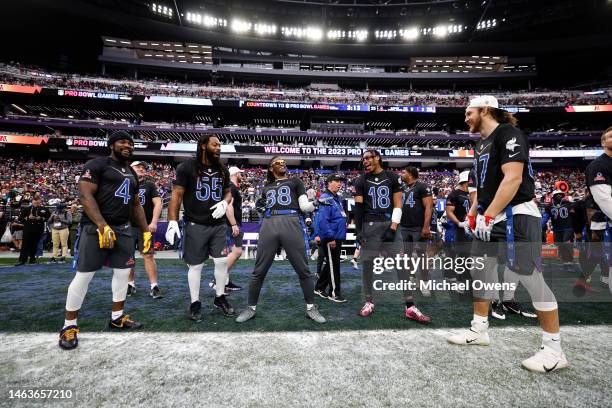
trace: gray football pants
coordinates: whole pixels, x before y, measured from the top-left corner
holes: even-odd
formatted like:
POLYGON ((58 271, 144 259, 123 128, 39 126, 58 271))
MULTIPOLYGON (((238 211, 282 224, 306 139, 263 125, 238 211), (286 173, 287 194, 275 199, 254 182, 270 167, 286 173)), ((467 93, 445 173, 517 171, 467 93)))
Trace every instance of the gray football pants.
POLYGON ((263 219, 259 234, 255 267, 250 279, 248 295, 248 305, 253 306, 257 305, 262 285, 265 278, 279 248, 283 248, 289 261, 298 275, 306 304, 314 304, 314 281, 307 264, 305 233, 298 216, 288 215, 278 215, 263 219))

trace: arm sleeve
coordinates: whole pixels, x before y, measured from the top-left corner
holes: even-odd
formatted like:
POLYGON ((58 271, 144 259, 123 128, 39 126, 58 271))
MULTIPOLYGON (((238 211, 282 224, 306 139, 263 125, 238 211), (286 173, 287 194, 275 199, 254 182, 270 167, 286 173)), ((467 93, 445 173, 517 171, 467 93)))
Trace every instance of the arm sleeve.
POLYGON ((305 213, 309 213, 314 212, 315 208, 312 202, 310 202, 305 194, 301 194, 298 198, 299 206, 301 211, 305 213))
POLYGON ((595 201, 601 210, 608 218, 608 219, 612 220, 612 186, 608 184, 598 184, 590 186, 590 190, 593 196, 594 201, 595 201))

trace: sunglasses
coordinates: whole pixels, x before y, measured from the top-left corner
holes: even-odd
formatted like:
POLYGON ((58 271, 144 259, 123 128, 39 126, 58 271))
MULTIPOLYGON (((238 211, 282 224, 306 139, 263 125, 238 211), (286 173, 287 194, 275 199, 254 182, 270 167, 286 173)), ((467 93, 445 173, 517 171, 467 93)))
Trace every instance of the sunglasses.
POLYGON ((284 160, 277 160, 273 162, 272 165, 277 165, 282 166, 286 165, 286 161, 284 160))

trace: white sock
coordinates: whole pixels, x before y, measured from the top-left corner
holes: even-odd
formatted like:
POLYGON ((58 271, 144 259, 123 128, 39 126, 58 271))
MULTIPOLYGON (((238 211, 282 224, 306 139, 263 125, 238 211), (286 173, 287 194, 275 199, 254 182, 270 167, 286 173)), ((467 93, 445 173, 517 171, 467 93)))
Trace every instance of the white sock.
POLYGON ((561 344, 560 333, 551 333, 544 331, 542 333, 542 344, 553 349, 554 350, 558 352, 562 352, 561 344))
POLYGON ((307 310, 311 310, 314 306, 314 304, 306 304, 306 308, 307 310))
POLYGON ((157 282, 152 283, 150 285, 150 289, 152 289, 157 286, 157 282))
POLYGON ((203 268, 204 263, 196 265, 189 265, 188 276, 188 281, 191 300, 191 304, 199 300, 200 285, 202 268, 203 268))
POLYGON ((227 257, 222 257, 220 258, 213 258, 214 266, 214 273, 216 285, 215 284, 216 297, 219 297, 225 294, 225 284, 218 284, 228 280, 227 257))
POLYGON ((123 315, 123 309, 118 311, 113 311, 111 312, 111 316, 112 320, 115 320, 119 318, 123 315))
POLYGON ((257 306, 255 305, 251 306, 247 306, 250 308, 255 311, 257 306))
POLYGON ((135 282, 133 279, 132 281, 128 281, 128 284, 131 286, 135 287, 135 282))
POLYGON ((486 316, 481 316, 474 314, 473 317, 471 324, 472 329, 473 329, 478 332, 485 332, 488 328, 488 317, 486 316))
POLYGON ((65 320, 65 322, 63 328, 65 328, 69 326, 76 326, 77 324, 77 319, 72 319, 74 320, 65 320))

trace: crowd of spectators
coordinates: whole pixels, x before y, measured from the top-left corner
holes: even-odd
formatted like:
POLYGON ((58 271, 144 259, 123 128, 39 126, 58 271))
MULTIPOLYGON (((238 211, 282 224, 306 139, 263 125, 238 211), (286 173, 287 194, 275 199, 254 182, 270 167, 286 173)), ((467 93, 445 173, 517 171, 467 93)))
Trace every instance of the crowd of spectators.
POLYGON ((278 101, 312 103, 343 103, 356 104, 361 103, 387 105, 465 106, 471 97, 477 93, 486 93, 495 95, 502 105, 517 106, 561 106, 577 104, 612 104, 612 89, 606 89, 600 94, 587 93, 583 90, 554 90, 544 89, 503 91, 499 90, 458 91, 434 89, 430 90, 389 89, 385 90, 355 90, 351 89, 319 90, 306 87, 295 88, 259 83, 247 83, 219 85, 213 85, 207 82, 190 83, 159 79, 136 80, 127 78, 116 79, 98 76, 53 73, 38 69, 23 67, 17 64, 0 64, 0 83, 109 92, 137 95, 156 95, 224 99, 248 99, 266 101, 278 101))

